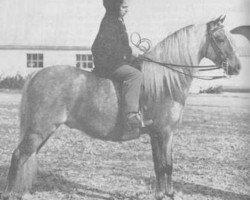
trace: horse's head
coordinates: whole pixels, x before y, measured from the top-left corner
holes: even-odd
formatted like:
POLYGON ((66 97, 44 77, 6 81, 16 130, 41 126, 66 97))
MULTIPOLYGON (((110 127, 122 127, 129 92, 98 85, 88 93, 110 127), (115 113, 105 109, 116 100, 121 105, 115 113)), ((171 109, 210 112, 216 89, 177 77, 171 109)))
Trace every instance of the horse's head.
POLYGON ((206 53, 205 57, 209 58, 210 59, 218 65, 220 65, 225 71, 228 75, 235 75, 239 74, 239 73, 241 66, 239 59, 236 54, 235 48, 233 42, 230 32, 229 32, 224 28, 223 23, 225 19, 225 15, 224 17, 219 17, 218 19, 211 21, 207 24, 207 42, 206 53))

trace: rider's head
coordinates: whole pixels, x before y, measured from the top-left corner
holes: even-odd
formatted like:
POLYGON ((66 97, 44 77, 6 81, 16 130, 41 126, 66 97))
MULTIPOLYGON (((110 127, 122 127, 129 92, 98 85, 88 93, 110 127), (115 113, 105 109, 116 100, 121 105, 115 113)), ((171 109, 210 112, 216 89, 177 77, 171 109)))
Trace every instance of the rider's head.
POLYGON ((103 0, 103 4, 107 12, 108 13, 115 14, 113 15, 118 15, 120 17, 124 17, 125 15, 128 11, 128 6, 129 0, 103 0))

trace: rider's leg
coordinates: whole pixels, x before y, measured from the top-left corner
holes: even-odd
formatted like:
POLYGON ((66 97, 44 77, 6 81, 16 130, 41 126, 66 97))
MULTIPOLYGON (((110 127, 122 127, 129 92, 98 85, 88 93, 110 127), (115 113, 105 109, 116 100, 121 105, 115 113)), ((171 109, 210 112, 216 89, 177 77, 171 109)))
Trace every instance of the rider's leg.
POLYGON ((128 65, 123 65, 117 69, 113 72, 112 77, 114 80, 122 82, 122 86, 123 110, 125 117, 126 122, 124 123, 127 123, 132 126, 134 125, 138 127, 141 123, 141 119, 139 115, 138 116, 139 108, 139 102, 140 92, 142 80, 142 73, 137 69, 128 65))

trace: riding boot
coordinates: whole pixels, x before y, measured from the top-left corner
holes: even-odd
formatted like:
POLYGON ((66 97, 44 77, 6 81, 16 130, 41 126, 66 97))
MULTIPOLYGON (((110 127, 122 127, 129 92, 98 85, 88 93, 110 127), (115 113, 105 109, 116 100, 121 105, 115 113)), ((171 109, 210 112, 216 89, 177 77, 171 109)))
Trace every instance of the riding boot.
POLYGON ((144 122, 140 113, 138 113, 132 112, 134 113, 129 113, 126 115, 123 130, 123 134, 122 139, 125 140, 129 140, 136 139, 140 137, 140 129, 147 126, 151 125, 153 122, 152 120, 148 120, 144 122))
POLYGON ((131 140, 139 138, 140 135, 141 119, 140 115, 137 113, 128 113, 124 118, 122 140, 131 140))

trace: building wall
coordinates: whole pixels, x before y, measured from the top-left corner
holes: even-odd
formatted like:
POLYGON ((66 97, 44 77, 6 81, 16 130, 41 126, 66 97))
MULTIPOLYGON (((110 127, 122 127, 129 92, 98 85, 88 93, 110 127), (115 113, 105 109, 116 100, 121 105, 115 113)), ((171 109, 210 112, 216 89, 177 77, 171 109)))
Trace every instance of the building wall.
POLYGON ((42 69, 40 68, 28 68, 27 65, 27 54, 43 54, 44 67, 46 67, 54 65, 69 65, 76 66, 76 54, 91 54, 91 50, 73 51, 75 50, 70 51, 58 50, 57 51, 51 50, 0 50, 0 76, 3 77, 10 76, 14 76, 17 74, 21 74, 19 75, 25 76, 33 72, 42 69))

